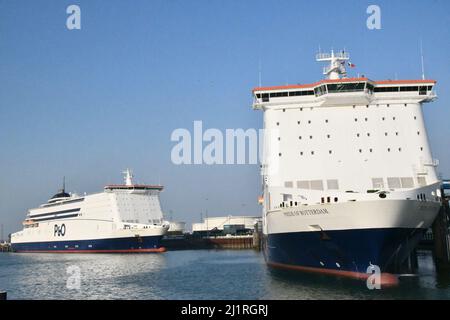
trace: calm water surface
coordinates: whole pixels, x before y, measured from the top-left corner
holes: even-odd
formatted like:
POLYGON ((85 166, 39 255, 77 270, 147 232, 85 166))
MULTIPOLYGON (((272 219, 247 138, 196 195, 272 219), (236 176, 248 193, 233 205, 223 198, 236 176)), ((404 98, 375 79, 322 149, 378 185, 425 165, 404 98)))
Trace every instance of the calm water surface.
POLYGON ((419 275, 401 278, 400 286, 394 289, 368 290, 364 282, 322 276, 274 272, 267 268, 261 253, 250 250, 235 251, 229 250, 198 250, 194 251, 174 251, 161 254, 22 254, 0 253, 0 289, 8 291, 8 299, 253 299, 450 299, 450 274, 437 274, 430 253, 426 252, 419 252, 419 275), (66 270, 72 266, 78 267, 81 275, 81 285, 79 289, 67 289, 69 275, 66 270))

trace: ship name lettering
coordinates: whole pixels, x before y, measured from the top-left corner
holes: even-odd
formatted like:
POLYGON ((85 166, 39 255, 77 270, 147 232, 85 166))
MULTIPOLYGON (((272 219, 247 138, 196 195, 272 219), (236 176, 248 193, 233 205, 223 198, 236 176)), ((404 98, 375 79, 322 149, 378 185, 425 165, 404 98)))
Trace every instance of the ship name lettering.
POLYGON ((326 209, 310 209, 306 210, 297 210, 285 212, 284 213, 285 216, 305 216, 312 215, 329 214, 329 211, 326 209))

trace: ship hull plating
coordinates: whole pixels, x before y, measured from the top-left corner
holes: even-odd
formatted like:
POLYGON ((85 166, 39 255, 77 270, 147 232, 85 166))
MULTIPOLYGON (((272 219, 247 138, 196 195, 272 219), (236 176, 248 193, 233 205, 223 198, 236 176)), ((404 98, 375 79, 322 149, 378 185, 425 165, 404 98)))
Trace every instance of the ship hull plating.
POLYGON ((368 267, 372 265, 378 266, 382 272, 393 272, 405 260, 421 238, 426 229, 404 228, 383 228, 381 229, 363 229, 284 233, 278 234, 271 234, 265 237, 265 246, 264 251, 267 262, 270 266, 294 270, 324 273, 360 278, 366 272, 368 267))
POLYGON ((157 236, 127 237, 125 238, 111 238, 87 240, 74 240, 56 241, 40 242, 18 243, 12 244, 12 250, 15 252, 30 252, 43 253, 47 252, 56 253, 144 253, 161 252, 165 251, 165 248, 161 247, 160 242, 163 237, 159 235, 157 236))
POLYGON ((264 238, 264 252, 266 260, 269 266, 300 271, 315 272, 346 276, 361 279, 368 278, 367 268, 372 265, 379 267, 381 272, 395 273, 399 271, 402 264, 409 256, 427 229, 431 224, 439 209, 439 202, 424 202, 409 200, 386 200, 381 202, 352 202, 337 204, 309 206, 305 208, 286 208, 282 210, 269 212, 266 216, 266 228, 264 238))

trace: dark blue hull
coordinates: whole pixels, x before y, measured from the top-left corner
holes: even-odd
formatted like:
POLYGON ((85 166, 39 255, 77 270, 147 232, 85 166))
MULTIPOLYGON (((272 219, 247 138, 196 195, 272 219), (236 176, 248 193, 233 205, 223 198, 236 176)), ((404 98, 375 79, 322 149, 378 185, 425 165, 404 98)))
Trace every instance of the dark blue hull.
POLYGON ((73 252, 82 253, 115 253, 138 252, 162 252, 166 250, 160 246, 160 242, 163 236, 148 236, 146 237, 111 238, 104 239, 86 240, 54 241, 50 242, 11 243, 12 251, 19 252, 44 252, 67 253, 73 252))
POLYGON ((381 229, 364 229, 340 230, 321 232, 305 232, 270 234, 265 237, 264 253, 267 261, 270 265, 308 271, 328 271, 332 274, 345 273, 366 273, 367 269, 371 264, 379 266, 382 272, 394 272, 408 257, 422 237, 426 229, 402 228, 385 228, 381 229))

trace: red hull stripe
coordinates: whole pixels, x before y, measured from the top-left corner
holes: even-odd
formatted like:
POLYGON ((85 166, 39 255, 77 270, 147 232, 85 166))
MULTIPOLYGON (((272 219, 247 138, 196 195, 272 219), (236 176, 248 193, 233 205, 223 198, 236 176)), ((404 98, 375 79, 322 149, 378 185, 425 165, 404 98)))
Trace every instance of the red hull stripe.
MULTIPOLYGON (((324 274, 333 276, 350 278, 358 280, 367 280, 370 275, 367 273, 339 270, 320 268, 301 266, 270 262, 266 263, 271 267, 281 269, 291 270, 304 272, 324 274)), ((398 285, 398 279, 395 275, 388 273, 381 273, 381 286, 393 286, 398 285)))
POLYGON ((17 251, 15 252, 22 253, 158 253, 165 252, 167 248, 161 247, 160 248, 154 249, 135 249, 113 250, 79 250, 75 249, 59 250, 37 250, 21 251, 17 251))

